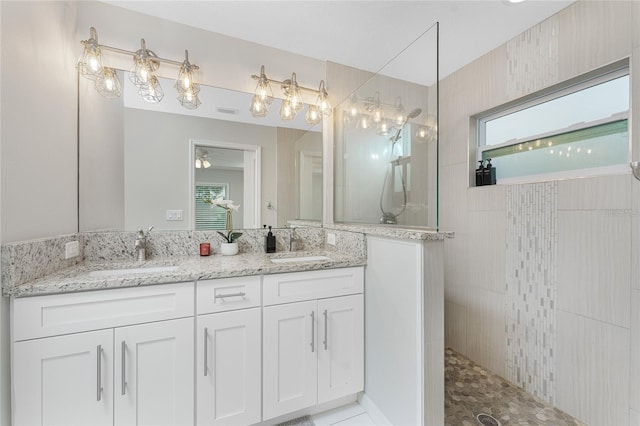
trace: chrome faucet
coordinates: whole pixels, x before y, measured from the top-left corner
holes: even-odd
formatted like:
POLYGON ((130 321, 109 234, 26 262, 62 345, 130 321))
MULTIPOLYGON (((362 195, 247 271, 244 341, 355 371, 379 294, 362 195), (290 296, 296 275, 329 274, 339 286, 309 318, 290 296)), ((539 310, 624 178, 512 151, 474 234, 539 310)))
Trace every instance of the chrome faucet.
POLYGON ((141 229, 138 229, 136 238, 135 243, 136 255, 138 261, 146 261, 146 237, 149 232, 153 229, 153 226, 150 226, 147 231, 147 234, 141 229))

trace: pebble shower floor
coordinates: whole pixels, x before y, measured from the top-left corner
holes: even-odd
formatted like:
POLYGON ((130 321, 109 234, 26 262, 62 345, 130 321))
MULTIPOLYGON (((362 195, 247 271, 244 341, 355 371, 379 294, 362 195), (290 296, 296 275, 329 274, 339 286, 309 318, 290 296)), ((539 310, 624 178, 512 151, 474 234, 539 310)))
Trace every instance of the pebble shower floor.
POLYGON ((501 425, 526 426, 524 425, 583 426, 585 425, 558 409, 496 375, 489 372, 451 349, 447 349, 445 353, 445 426, 477 426, 481 425, 494 426, 501 425), (482 414, 489 416, 480 416, 482 423, 477 418, 482 414))

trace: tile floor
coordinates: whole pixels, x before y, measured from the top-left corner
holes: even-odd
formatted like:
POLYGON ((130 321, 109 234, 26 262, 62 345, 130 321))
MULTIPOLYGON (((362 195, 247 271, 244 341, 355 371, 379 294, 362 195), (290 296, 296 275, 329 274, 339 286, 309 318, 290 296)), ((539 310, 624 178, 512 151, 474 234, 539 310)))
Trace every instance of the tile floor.
MULTIPOLYGON (((445 426, 481 426, 476 417, 479 414, 487 414, 498 420, 502 426, 585 426, 584 424, 498 376, 484 369, 470 360, 448 348, 445 353, 445 426)), ((312 416, 311 419, 316 426, 371 426, 375 424, 359 403, 353 403, 346 406, 312 416)), ((497 423, 486 422, 486 425, 497 426, 497 423)))
POLYGON ((584 426, 584 424, 498 376, 491 373, 451 349, 447 349, 445 355, 445 426, 476 426, 481 425, 475 417, 482 413, 491 415, 503 425, 522 425, 584 426))

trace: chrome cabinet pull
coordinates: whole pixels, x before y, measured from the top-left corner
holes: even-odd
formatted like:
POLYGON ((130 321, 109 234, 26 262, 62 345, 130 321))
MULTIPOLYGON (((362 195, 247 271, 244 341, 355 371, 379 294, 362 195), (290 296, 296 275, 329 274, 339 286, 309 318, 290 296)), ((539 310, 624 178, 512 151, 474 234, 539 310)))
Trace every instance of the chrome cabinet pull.
POLYGON ((97 401, 101 401, 101 395, 103 390, 101 380, 102 373, 101 372, 101 368, 102 360, 101 362, 102 351, 102 347, 101 345, 97 345, 97 401))
POLYGON ((204 376, 208 376, 208 364, 208 346, 208 329, 204 327, 204 376))
POLYGON ((328 314, 326 308, 323 313, 324 317, 324 340, 323 342, 325 351, 327 350, 328 346, 328 314))
POLYGON ((312 336, 311 343, 311 351, 312 353, 315 352, 315 336, 314 329, 315 315, 315 311, 312 311, 311 316, 311 338, 312 336))
POLYGON ((227 294, 223 294, 215 295, 215 299, 223 298, 222 299, 229 297, 245 297, 246 293, 242 292, 238 292, 238 293, 227 294))
POLYGON ((126 393, 126 354, 125 356, 126 348, 126 342, 122 340, 121 345, 121 379, 122 384, 121 387, 121 395, 125 395, 126 393))

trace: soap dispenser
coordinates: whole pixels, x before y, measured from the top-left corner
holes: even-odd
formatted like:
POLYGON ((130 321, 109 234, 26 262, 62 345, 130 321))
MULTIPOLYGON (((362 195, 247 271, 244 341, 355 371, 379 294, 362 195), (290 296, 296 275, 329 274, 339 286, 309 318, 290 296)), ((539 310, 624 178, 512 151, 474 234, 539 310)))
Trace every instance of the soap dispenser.
POLYGON ((476 176, 476 186, 481 186, 483 185, 483 181, 484 167, 483 160, 479 160, 479 167, 475 170, 476 176))
POLYGON ((485 167, 483 171, 483 175, 482 182, 483 185, 495 185, 496 183, 496 168, 492 166, 491 161, 491 159, 488 159, 487 165, 485 167))
POLYGON ((276 239, 272 232, 272 228, 273 227, 269 226, 269 231, 266 237, 265 238, 265 252, 268 253, 275 253, 276 251, 276 239))

